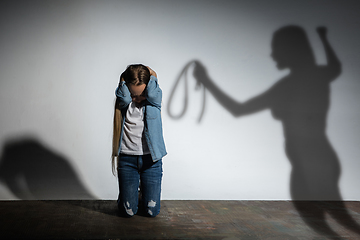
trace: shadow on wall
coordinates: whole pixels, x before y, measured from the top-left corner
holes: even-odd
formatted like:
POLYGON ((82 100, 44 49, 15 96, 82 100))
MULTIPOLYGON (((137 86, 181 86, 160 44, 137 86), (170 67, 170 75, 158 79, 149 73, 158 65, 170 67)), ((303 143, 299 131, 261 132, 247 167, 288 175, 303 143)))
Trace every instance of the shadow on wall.
POLYGON ((212 93, 219 103, 232 114, 236 117, 247 115, 269 108, 273 117, 282 122, 285 140, 285 148, 286 154, 292 166, 290 189, 293 203, 303 220, 316 231, 326 236, 338 236, 328 225, 325 220, 325 213, 331 214, 334 219, 348 228, 360 234, 360 227, 347 211, 341 196, 338 184, 340 173, 340 165, 338 157, 330 143, 326 134, 326 120, 330 102, 330 83, 341 74, 341 64, 334 51, 327 40, 327 29, 323 27, 316 29, 324 47, 327 59, 327 65, 323 66, 316 65, 314 55, 305 32, 300 26, 285 26, 274 33, 272 43, 272 52, 271 56, 277 64, 278 69, 290 68, 290 73, 275 84, 265 92, 243 103, 237 102, 217 87, 209 76, 204 66, 198 61, 193 61, 186 65, 185 70, 191 64, 195 65, 193 74, 196 80, 212 93), (335 210, 330 204, 318 202, 320 200, 327 200, 338 201, 338 206, 335 210), (317 219, 312 222, 308 219, 317 219))
POLYGON ((55 153, 45 147, 35 139, 29 138, 20 140, 7 142, 3 148, 3 153, 0 162, 0 181, 6 185, 17 198, 24 200, 49 200, 72 199, 97 199, 91 195, 81 182, 76 173, 67 160, 55 153))
MULTIPOLYGON (((189 97, 188 82, 188 72, 190 72, 190 67, 194 66, 195 65, 196 67, 197 62, 195 61, 190 61, 182 70, 179 75, 175 82, 175 83, 170 93, 170 95, 167 106, 167 111, 169 115, 171 118, 176 120, 182 118, 185 114, 188 108, 189 97), (176 90, 177 90, 182 79, 183 79, 184 83, 183 84, 184 87, 183 92, 184 90, 183 107, 179 114, 174 114, 172 110, 172 102, 175 95, 176 90)), ((197 82, 196 86, 196 90, 201 90, 201 88, 203 89, 202 94, 202 108, 198 117, 197 122, 200 123, 202 119, 205 112, 206 100, 206 88, 201 86, 200 82, 197 82)))

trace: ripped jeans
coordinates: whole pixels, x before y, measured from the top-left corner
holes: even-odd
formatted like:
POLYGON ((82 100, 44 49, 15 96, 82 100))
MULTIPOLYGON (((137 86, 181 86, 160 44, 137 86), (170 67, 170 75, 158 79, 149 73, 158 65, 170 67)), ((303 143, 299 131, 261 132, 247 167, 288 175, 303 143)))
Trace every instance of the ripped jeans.
POLYGON ((138 206, 140 210, 144 210, 144 212, 147 216, 154 217, 158 215, 160 211, 160 197, 161 191, 162 169, 162 161, 161 159, 156 162, 153 162, 150 154, 146 155, 132 155, 120 154, 118 164, 118 172, 119 190, 118 205, 120 212, 126 216, 130 217, 134 215, 138 212, 138 206), (139 189, 140 187, 141 196, 139 200, 139 189))

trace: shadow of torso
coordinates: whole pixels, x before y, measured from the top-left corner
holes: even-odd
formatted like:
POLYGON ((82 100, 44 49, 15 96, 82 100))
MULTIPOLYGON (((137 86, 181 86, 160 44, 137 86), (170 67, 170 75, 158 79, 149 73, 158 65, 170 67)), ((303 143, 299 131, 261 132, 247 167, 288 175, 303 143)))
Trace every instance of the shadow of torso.
POLYGON ((291 181, 291 195, 293 200, 341 200, 338 186, 338 182, 340 174, 340 166, 338 158, 329 141, 326 134, 326 120, 329 107, 330 81, 325 71, 320 67, 313 67, 312 69, 296 74, 291 74, 282 79, 267 92, 269 103, 269 107, 274 118, 282 121, 284 133, 286 154, 292 166, 291 181))

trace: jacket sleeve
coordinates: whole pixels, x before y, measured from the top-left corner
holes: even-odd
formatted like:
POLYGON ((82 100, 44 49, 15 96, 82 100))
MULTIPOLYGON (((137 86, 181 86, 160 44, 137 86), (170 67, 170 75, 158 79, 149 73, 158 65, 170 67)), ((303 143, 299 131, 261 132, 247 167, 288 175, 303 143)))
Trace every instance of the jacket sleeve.
POLYGON ((150 80, 146 88, 146 97, 148 102, 152 105, 160 109, 161 107, 162 95, 162 91, 159 86, 158 81, 158 80, 155 76, 151 75, 150 80))
POLYGON ((115 89, 115 94, 119 100, 120 109, 122 109, 128 106, 132 100, 130 92, 124 81, 120 81, 120 82, 116 90, 115 89))

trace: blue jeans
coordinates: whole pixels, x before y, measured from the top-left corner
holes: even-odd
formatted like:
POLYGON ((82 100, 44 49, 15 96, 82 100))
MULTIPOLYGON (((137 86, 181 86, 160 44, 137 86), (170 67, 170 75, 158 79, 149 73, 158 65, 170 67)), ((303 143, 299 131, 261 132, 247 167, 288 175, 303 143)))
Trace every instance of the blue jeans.
POLYGON ((162 161, 161 159, 155 162, 153 162, 150 154, 146 155, 132 155, 120 154, 118 164, 118 173, 119 189, 118 206, 121 213, 130 217, 134 215, 138 212, 138 207, 144 210, 145 214, 151 217, 154 217, 158 215, 160 211, 160 197, 161 191, 162 169, 162 161), (141 195, 139 205, 139 187, 141 195))

